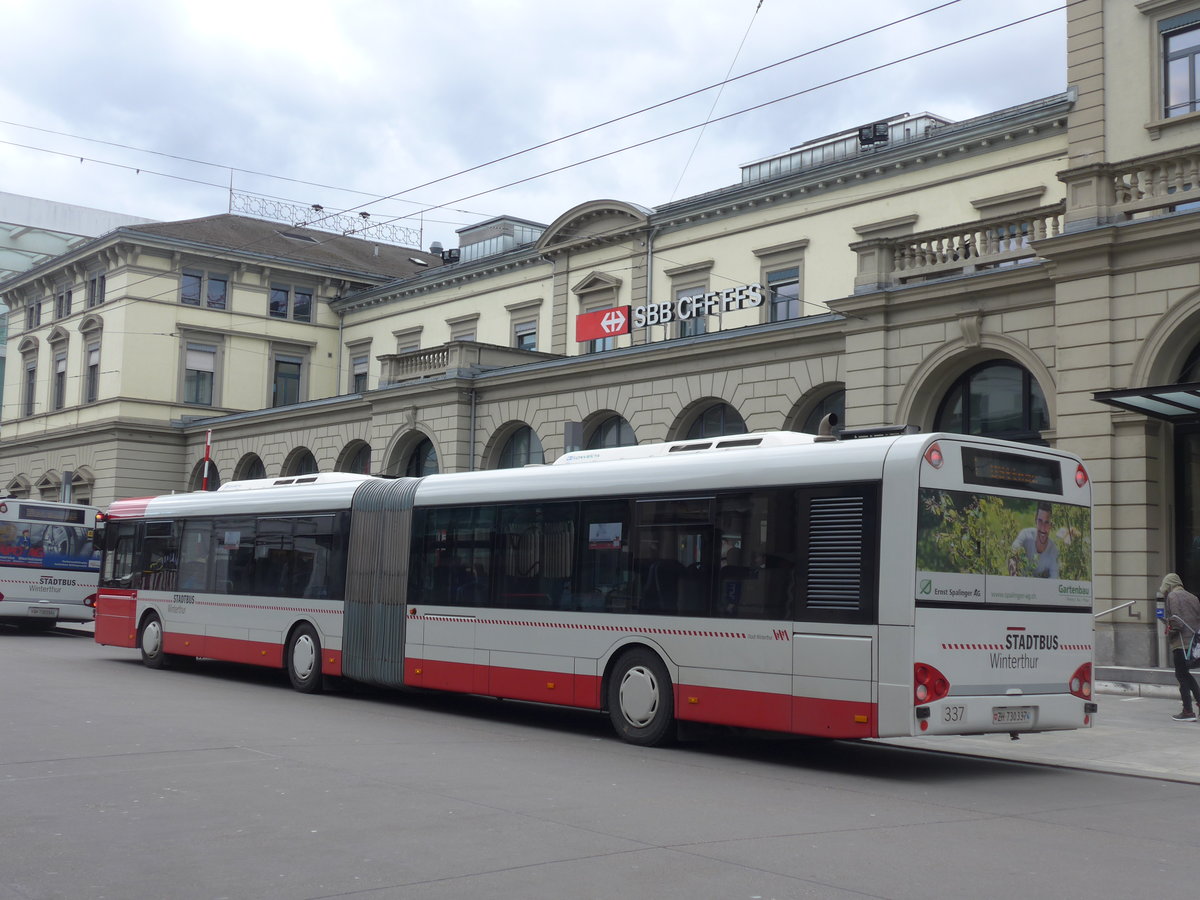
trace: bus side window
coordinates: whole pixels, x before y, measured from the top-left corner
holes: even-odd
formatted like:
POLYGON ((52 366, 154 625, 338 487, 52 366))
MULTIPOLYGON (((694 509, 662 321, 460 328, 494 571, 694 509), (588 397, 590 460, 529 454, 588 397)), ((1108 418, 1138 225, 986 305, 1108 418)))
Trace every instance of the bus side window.
POLYGON ((178 530, 173 521, 146 521, 144 525, 144 541, 142 547, 140 566, 133 579, 132 587, 140 589, 159 590, 175 590, 177 585, 178 561, 178 530))
POLYGON ((579 535, 579 564, 572 593, 572 608, 590 612, 623 611, 630 609, 634 589, 631 572, 631 551, 630 542, 632 537, 630 503, 624 500, 602 500, 582 503, 579 535))
POLYGON ((189 520, 184 523, 180 545, 179 589, 186 591, 210 591, 210 560, 212 545, 213 524, 211 520, 189 520))
POLYGON ((105 570, 102 576, 105 586, 119 588, 129 588, 133 585, 135 560, 139 557, 138 524, 133 522, 120 522, 109 525, 106 541, 111 551, 105 558, 105 570))

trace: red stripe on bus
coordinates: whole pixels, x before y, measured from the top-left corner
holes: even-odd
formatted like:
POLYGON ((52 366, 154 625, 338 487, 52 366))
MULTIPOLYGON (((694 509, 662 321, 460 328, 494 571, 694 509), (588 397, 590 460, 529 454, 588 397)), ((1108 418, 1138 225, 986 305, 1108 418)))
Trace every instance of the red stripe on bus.
MULTIPOLYGON (((864 738, 878 735, 876 703, 797 697, 772 693, 688 685, 675 685, 675 716, 681 720, 836 738, 864 738)), ((602 706, 600 677, 412 658, 406 661, 405 680, 410 686, 599 710, 602 706)))

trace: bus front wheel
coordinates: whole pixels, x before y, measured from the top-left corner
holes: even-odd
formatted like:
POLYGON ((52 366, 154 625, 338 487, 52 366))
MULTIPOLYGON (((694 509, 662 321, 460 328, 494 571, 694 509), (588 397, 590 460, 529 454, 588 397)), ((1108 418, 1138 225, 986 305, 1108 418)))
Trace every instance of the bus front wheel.
POLYGON ((293 689, 303 693, 318 693, 322 687, 321 654, 320 640, 315 630, 311 625, 306 623, 299 625, 291 634, 286 653, 287 670, 293 689))
POLYGON ((614 668, 608 686, 608 706, 612 723, 619 736, 630 743, 642 746, 660 746, 670 743, 674 737, 673 688, 665 666, 657 654, 645 648, 636 648, 622 655, 614 668))
POLYGON ((168 655, 164 651, 164 631, 159 615, 150 612, 143 620, 139 628, 138 643, 143 664, 149 668, 158 669, 166 668, 169 663, 168 655))

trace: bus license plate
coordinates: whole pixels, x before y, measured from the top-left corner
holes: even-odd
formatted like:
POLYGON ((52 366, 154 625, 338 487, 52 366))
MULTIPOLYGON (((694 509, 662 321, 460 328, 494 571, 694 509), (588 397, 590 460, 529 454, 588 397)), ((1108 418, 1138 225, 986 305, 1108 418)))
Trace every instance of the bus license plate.
POLYGON ((993 707, 993 725, 1021 725, 1032 724, 1034 719, 1034 707, 993 707))
POLYGON ((39 617, 46 617, 57 618, 59 613, 59 607, 35 605, 28 608, 28 612, 30 616, 39 617))

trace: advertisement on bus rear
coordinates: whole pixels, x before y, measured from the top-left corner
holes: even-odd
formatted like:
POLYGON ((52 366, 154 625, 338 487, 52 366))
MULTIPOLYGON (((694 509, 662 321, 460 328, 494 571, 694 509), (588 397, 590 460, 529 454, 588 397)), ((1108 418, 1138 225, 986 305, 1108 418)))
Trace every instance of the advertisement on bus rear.
POLYGON ((69 571, 98 571, 100 564, 99 548, 94 547, 94 529, 74 525, 44 524, 20 521, 0 522, 0 565, 69 571))
POLYGON ((938 602, 967 604, 1090 607, 1092 602, 1092 558, 1090 508, 1042 499, 1029 499, 923 487, 920 491, 916 556, 916 599, 920 602, 938 602))

